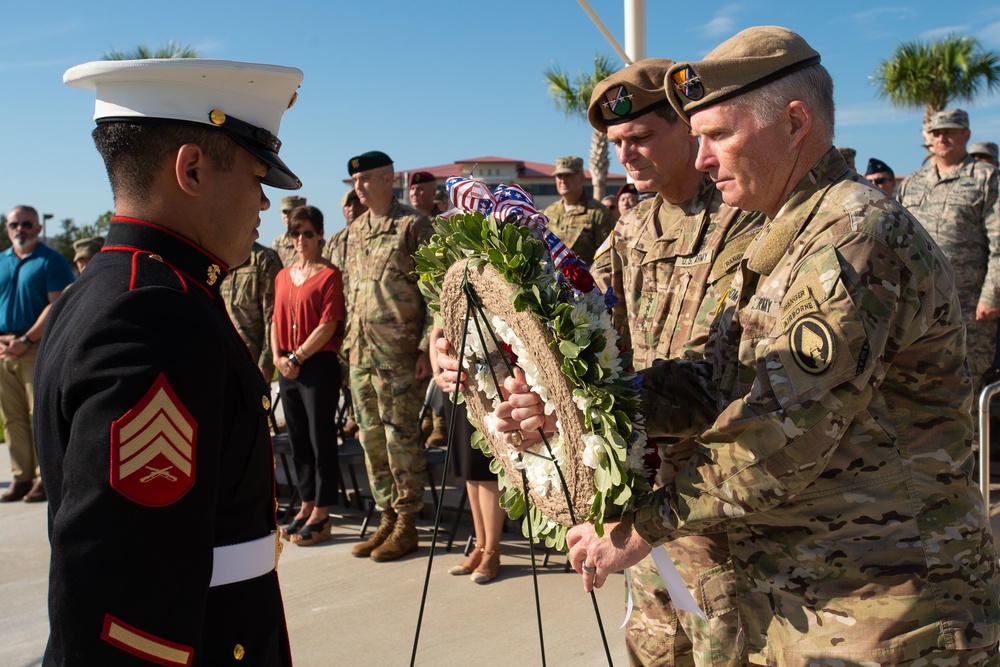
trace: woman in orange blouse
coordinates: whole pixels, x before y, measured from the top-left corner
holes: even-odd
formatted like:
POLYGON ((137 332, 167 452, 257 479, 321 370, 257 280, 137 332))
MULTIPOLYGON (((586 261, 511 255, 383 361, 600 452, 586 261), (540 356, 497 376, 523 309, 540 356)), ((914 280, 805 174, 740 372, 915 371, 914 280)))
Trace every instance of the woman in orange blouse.
POLYGON ((340 270, 320 256, 323 231, 323 215, 316 207, 302 206, 290 212, 289 233, 295 244, 298 259, 278 273, 275 283, 275 303, 271 332, 271 346, 274 364, 279 372, 279 386, 302 504, 293 521, 281 531, 282 537, 300 546, 307 546, 329 539, 331 530, 328 507, 337 500, 338 464, 334 408, 339 400, 340 366, 337 355, 343 339, 345 311, 342 274, 340 270))

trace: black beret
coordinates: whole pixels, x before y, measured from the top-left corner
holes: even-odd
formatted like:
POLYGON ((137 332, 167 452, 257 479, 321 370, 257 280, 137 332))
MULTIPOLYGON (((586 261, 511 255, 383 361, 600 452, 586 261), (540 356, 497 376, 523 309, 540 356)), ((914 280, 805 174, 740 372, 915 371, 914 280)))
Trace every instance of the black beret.
POLYGON ((887 164, 876 158, 871 158, 868 163, 865 174, 866 176, 878 173, 887 172, 894 177, 894 172, 887 164))
POLYGON ((370 151, 349 159, 348 168, 349 175, 393 164, 391 158, 386 154, 380 151, 370 151))

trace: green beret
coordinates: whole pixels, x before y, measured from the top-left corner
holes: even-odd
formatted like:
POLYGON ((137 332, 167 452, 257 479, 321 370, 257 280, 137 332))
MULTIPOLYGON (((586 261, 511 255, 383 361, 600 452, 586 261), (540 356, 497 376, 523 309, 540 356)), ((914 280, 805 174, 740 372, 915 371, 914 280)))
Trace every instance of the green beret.
POLYGON ((663 88, 663 80, 674 61, 661 58, 650 58, 635 62, 602 80, 595 87, 592 93, 588 110, 588 118, 592 126, 600 132, 606 133, 608 126, 629 121, 669 104, 663 88))
POLYGON ((677 63, 669 70, 664 83, 670 103, 682 118, 689 123, 691 114, 697 111, 761 87, 806 67, 820 63, 820 55, 799 35, 785 28, 774 26, 757 26, 742 31, 714 49, 698 62, 677 63))
POLYGON ((349 175, 393 164, 391 158, 386 154, 380 151, 370 151, 354 157, 349 160, 348 167, 349 175))

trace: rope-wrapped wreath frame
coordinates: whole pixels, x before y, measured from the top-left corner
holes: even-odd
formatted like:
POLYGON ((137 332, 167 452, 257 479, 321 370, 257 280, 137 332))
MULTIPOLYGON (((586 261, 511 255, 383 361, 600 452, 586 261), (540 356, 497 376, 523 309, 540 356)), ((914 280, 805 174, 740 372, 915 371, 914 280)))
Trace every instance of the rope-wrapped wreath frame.
MULTIPOLYGON (((550 519, 568 528, 590 513, 595 491, 593 470, 584 465, 580 449, 584 428, 582 416, 573 400, 573 388, 561 370, 564 358, 553 345, 554 335, 529 311, 517 311, 513 305, 516 288, 506 281, 491 264, 472 266, 468 260, 454 264, 445 276, 441 292, 441 314, 445 333, 450 341, 461 341, 467 315, 471 317, 467 303, 466 283, 470 286, 479 304, 488 311, 498 316, 516 332, 546 381, 550 398, 556 406, 566 453, 565 463, 559 467, 562 484, 541 495, 532 487, 524 489, 523 476, 510 455, 512 447, 488 428, 479 429, 494 457, 504 469, 508 482, 550 519)), ((471 381, 466 383, 463 393, 469 411, 476 424, 483 425, 494 410, 493 400, 485 393, 484 388, 471 381)), ((479 331, 474 321, 469 319, 467 335, 489 338, 494 332, 479 331)))

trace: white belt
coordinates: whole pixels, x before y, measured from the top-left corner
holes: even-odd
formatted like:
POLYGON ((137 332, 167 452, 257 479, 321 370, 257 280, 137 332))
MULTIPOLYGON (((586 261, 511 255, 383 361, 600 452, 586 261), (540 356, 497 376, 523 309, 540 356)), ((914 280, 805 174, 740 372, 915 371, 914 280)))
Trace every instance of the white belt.
POLYGON ((276 569, 282 546, 276 530, 263 537, 238 544, 217 547, 213 548, 213 571, 210 587, 220 586, 247 580, 264 575, 276 569))

